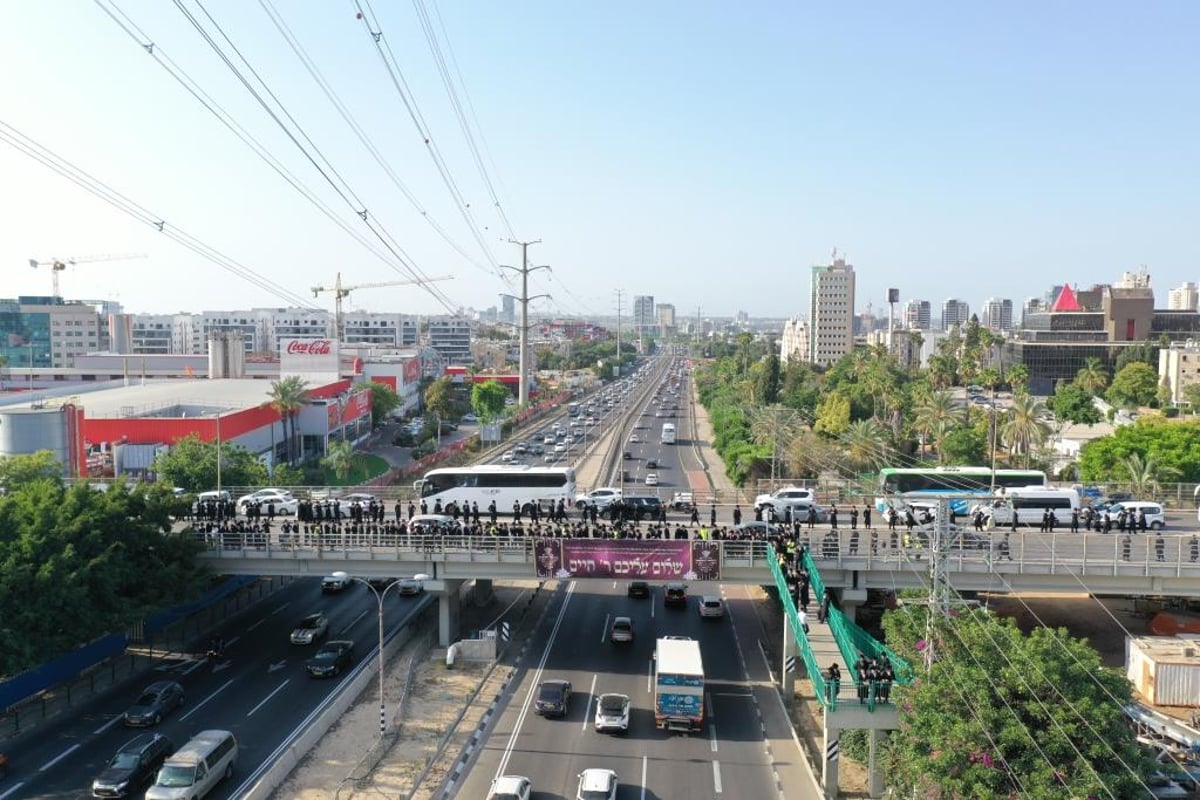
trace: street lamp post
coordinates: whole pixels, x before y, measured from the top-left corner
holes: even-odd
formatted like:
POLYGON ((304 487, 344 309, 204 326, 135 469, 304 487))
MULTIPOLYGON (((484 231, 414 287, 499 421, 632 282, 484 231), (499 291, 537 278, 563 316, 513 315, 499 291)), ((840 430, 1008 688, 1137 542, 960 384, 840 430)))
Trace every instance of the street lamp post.
POLYGON ((384 689, 384 668, 385 664, 384 647, 384 600, 388 592, 400 583, 402 579, 393 580, 381 591, 365 579, 358 577, 352 579, 367 586, 376 597, 378 609, 378 663, 379 675, 378 679, 379 693, 380 726, 379 734, 382 740, 386 729, 386 711, 384 689))

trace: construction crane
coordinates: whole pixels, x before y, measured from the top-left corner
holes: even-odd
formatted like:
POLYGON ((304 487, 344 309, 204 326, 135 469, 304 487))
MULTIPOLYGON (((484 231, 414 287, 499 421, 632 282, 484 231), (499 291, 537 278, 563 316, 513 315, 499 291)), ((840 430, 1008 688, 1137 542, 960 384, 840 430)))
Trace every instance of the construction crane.
POLYGON ((122 260, 138 259, 148 257, 143 253, 131 253, 129 254, 111 254, 69 258, 64 260, 54 259, 47 261, 40 261, 36 259, 29 259, 30 266, 35 269, 39 267, 51 267, 53 281, 53 290, 52 297, 61 299, 59 273, 65 270, 67 265, 71 265, 122 260))
POLYGON ((335 329, 338 342, 344 341, 343 305, 342 300, 349 295, 351 291, 362 289, 391 287, 409 285, 421 285, 437 281, 451 280, 454 276, 441 276, 417 280, 406 280, 368 283, 352 285, 343 285, 340 271, 333 286, 313 286, 312 290, 314 298, 323 292, 328 293, 333 293, 335 298, 335 329))

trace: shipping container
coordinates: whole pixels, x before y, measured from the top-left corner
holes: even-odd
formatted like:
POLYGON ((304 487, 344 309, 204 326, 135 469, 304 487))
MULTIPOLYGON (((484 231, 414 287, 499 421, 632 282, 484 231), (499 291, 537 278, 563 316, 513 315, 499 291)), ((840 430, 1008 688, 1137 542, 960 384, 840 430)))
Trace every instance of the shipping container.
POLYGON ((1126 637, 1126 661, 1127 677, 1139 693, 1152 705, 1192 707, 1200 706, 1200 644, 1194 640, 1171 637, 1126 637))

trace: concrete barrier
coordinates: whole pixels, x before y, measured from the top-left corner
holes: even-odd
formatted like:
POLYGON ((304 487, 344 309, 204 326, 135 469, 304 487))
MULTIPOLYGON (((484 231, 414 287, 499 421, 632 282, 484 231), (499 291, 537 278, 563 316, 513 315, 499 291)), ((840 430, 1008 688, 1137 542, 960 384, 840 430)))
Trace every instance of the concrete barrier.
MULTIPOLYGON (((366 688, 377 684, 378 654, 372 651, 342 688, 311 713, 258 769, 243 782, 231 795, 246 800, 267 800, 277 789, 341 716, 351 707, 366 688)), ((413 616, 407 624, 385 641, 384 648, 385 663, 427 624, 436 624, 437 609, 433 597, 427 596, 421 600, 425 606, 413 616)))
POLYGON ((481 662, 485 663, 493 661, 496 657, 497 645, 497 640, 495 636, 476 639, 469 639, 461 640, 456 643, 457 647, 456 660, 461 661, 481 662))

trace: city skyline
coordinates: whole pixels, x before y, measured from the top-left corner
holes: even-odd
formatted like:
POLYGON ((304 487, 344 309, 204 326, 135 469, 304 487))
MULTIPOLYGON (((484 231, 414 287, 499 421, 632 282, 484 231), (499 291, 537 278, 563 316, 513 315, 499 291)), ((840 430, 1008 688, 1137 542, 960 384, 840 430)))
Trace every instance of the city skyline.
POLYGON ((406 280, 314 208, 195 100, 155 60, 168 58, 378 253, 384 248, 359 213, 427 276, 454 275, 430 294, 414 286, 363 290, 346 298, 349 309, 418 314, 446 313, 446 305, 488 309, 517 283, 497 268, 521 258, 509 239, 542 239, 529 248, 530 264, 554 267, 529 275, 538 313, 600 317, 614 313, 613 289, 670 299, 680 308, 786 319, 808 308, 806 279, 791 293, 773 289, 839 249, 856 268, 858 307, 883 307, 889 285, 937 286, 944 297, 1024 299, 1049 281, 1085 285, 1147 263, 1159 294, 1198 276, 1200 245, 1186 233, 1195 214, 1200 111, 1185 102, 1200 61, 1191 39, 1200 11, 1187 3, 1163 3, 1130 16, 1114 4, 1072 7, 871 9, 664 5, 645 10, 633 28, 614 10, 534 2, 518 9, 445 4, 434 18, 438 62, 411 8, 383 8, 377 23, 397 60, 389 75, 362 20, 314 2, 289 4, 277 15, 416 201, 410 202, 354 135, 261 7, 212 8, 215 18, 316 146, 307 149, 320 173, 269 118, 174 7, 137 1, 121 8, 155 46, 153 57, 94 5, 65 16, 46 3, 13 6, 0 33, 0 57, 10 78, 0 89, 0 166, 9 189, 0 205, 8 233, 0 242, 6 296, 50 294, 51 276, 27 261, 144 252, 146 259, 72 266, 59 275, 66 298, 117 299, 134 314, 288 304, 201 258, 166 236, 180 229, 316 307, 332 306, 309 291, 342 273, 349 284, 406 280), (15 129, 146 208, 150 216, 137 223, 11 147, 15 129), (399 75, 423 123, 414 125, 392 82, 399 75), (41 33, 54 30, 55 58, 46 58, 41 33), (444 63, 457 100, 449 101, 437 63, 444 63))

